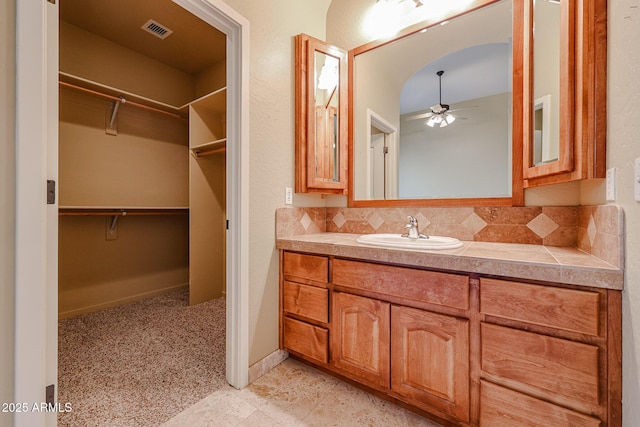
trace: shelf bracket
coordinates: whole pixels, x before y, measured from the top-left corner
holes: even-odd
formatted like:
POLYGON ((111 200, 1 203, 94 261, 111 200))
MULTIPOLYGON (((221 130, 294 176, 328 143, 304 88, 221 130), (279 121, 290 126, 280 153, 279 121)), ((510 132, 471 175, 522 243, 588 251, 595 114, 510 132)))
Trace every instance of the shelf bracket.
POLYGON ((105 130, 108 135, 117 135, 117 129, 116 124, 117 116, 120 105, 125 103, 126 101, 125 97, 120 97, 120 101, 113 101, 111 104, 111 113, 108 125, 105 130))
POLYGON ((117 226, 119 217, 122 216, 126 216, 126 211, 122 211, 114 214, 110 224, 110 227, 108 223, 107 224, 107 229, 106 240, 116 240, 118 237, 117 226))
POLYGON ((119 216, 118 215, 114 215, 112 219, 110 228, 109 232, 112 236, 116 230, 118 220, 119 216))

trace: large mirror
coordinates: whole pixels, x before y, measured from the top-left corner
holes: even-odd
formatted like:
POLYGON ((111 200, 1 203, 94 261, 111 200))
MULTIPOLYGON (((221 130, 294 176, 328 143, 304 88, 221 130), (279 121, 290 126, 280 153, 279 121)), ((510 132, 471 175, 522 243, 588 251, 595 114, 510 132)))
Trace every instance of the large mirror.
POLYGON ((351 190, 348 203, 353 206, 425 204, 446 205, 510 205, 520 203, 522 190, 520 168, 513 168, 513 158, 521 159, 521 132, 514 131, 514 124, 521 125, 521 107, 514 103, 514 98, 521 103, 523 87, 521 69, 522 47, 514 44, 514 25, 523 26, 522 20, 514 19, 514 0, 488 1, 475 9, 444 22, 431 23, 423 30, 415 29, 391 42, 366 45, 351 52, 351 168, 351 190))

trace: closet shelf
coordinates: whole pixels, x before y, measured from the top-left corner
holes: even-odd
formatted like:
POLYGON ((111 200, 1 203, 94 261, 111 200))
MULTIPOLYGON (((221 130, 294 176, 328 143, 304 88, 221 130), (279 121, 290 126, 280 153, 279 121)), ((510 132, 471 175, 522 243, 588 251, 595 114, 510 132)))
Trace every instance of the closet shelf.
POLYGON ((226 151, 226 137, 221 139, 217 140, 198 145, 191 148, 191 152, 194 157, 201 157, 209 155, 226 151))
POLYGON ((186 108, 190 106, 197 108, 204 108, 212 111, 216 113, 223 114, 226 112, 226 87, 217 90, 195 100, 180 108, 186 108))
POLYGON ((59 216, 127 216, 144 215, 148 216, 157 215, 188 215, 189 209, 185 207, 157 208, 118 208, 96 207, 59 207, 59 216))
POLYGON ((91 93, 111 100, 120 102, 124 99, 126 104, 140 108, 160 113, 182 119, 186 119, 188 115, 185 106, 179 107, 168 104, 139 95, 93 81, 77 76, 63 72, 59 72, 59 85, 91 93))

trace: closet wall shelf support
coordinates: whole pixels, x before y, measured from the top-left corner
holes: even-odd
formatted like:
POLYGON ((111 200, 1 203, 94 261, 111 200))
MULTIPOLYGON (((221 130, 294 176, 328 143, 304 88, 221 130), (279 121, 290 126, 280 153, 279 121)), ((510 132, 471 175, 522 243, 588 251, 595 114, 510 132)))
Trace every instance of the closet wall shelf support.
MULTIPOLYGON (((114 215, 112 220, 111 223, 110 229, 109 231, 110 235, 114 235, 114 233, 116 229, 119 216, 120 215, 114 215)), ((125 213, 126 215, 126 212, 125 213)))
POLYGON ((122 97, 117 101, 112 101, 112 111, 110 121, 106 130, 106 133, 110 135, 117 135, 117 130, 115 126, 118 112, 120 105, 126 103, 126 98, 122 97))

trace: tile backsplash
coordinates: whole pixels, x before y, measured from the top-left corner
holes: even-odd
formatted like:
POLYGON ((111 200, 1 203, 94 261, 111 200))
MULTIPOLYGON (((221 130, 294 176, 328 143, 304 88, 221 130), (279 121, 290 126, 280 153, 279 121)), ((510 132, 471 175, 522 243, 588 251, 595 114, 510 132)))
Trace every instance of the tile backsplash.
POLYGON ((602 259, 619 268, 623 268, 623 212, 617 205, 595 206, 541 207, 470 207, 448 208, 435 207, 369 208, 281 208, 276 211, 276 237, 323 232, 362 233, 404 233, 407 215, 418 218, 420 233, 449 236, 468 241, 474 241, 531 244, 566 247, 577 247, 602 259))

